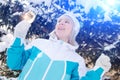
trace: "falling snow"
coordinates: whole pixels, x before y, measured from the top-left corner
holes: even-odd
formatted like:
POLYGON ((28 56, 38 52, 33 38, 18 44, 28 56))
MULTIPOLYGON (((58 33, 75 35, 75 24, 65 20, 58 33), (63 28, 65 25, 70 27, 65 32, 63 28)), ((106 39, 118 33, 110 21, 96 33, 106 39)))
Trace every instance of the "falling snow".
MULTIPOLYGON (((119 0, 115 0, 117 4, 106 3, 110 0, 11 0, 12 2, 8 0, 0 0, 0 48, 0 60, 5 61, 1 58, 3 58, 3 54, 6 55, 4 52, 9 45, 5 45, 7 44, 11 44, 9 43, 12 42, 12 36, 14 29, 15 25, 20 21, 20 14, 24 11, 32 10, 37 16, 30 29, 26 37, 27 39, 35 37, 35 36, 43 38, 46 38, 50 32, 54 29, 54 26, 58 17, 64 13, 69 11, 75 14, 77 18, 82 24, 82 26, 76 40, 79 44, 78 53, 85 58, 89 58, 92 60, 87 64, 94 64, 96 60, 100 55, 102 53, 106 54, 107 55, 111 58, 112 67, 111 71, 115 69, 116 68, 120 71, 120 45, 120 11, 119 6, 120 8, 120 2, 119 0)), ((12 75, 8 76, 9 74, 7 75, 3 72, 1 72, 4 69, 3 66, 0 71, 0 76, 7 76, 7 77, 1 77, 2 80, 6 80, 6 78, 9 77, 15 77, 20 73, 18 72, 11 72, 12 75), (14 75, 16 76, 11 76, 14 75)), ((119 75, 120 76, 119 72, 113 75, 119 75)), ((9 70, 5 72, 9 72, 11 70, 9 70)), ((0 63, 2 64, 0 65, 6 65, 4 64, 0 63)), ((118 80, 116 79, 118 78, 114 79, 112 80, 118 80)))

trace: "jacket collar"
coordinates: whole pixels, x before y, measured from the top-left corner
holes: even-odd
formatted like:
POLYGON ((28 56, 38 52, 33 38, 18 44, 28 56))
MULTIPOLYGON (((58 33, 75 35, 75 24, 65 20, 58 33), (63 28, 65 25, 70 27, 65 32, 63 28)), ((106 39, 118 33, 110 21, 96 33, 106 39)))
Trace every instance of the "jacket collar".
POLYGON ((56 42, 65 46, 72 50, 74 50, 78 48, 78 46, 74 46, 68 43, 61 40, 58 40, 58 39, 55 33, 53 31, 51 35, 50 33, 50 37, 49 40, 56 42))

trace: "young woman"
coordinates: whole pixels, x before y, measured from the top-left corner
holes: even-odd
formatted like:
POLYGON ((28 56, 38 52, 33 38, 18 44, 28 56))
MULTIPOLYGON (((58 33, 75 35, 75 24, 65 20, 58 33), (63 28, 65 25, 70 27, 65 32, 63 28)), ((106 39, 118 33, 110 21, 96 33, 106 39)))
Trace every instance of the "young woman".
POLYGON ((24 20, 17 24, 15 30, 14 34, 15 38, 13 41, 12 45, 7 50, 7 64, 11 70, 23 70, 18 78, 18 80, 94 80, 100 80, 100 78, 106 68, 110 69, 110 65, 109 58, 107 60, 107 66, 109 67, 106 67, 99 62, 101 59, 97 61, 97 63, 98 67, 95 70, 87 71, 84 60, 81 56, 76 53, 75 50, 78 46, 78 45, 75 39, 79 31, 80 27, 78 20, 72 15, 74 14, 69 13, 63 14, 65 15, 60 16, 55 27, 55 28, 51 34, 49 40, 43 39, 37 39, 33 41, 29 44, 28 45, 24 45, 24 40, 28 29, 29 29, 31 21, 32 23, 35 17, 33 13, 31 12, 29 12, 25 14, 24 20))

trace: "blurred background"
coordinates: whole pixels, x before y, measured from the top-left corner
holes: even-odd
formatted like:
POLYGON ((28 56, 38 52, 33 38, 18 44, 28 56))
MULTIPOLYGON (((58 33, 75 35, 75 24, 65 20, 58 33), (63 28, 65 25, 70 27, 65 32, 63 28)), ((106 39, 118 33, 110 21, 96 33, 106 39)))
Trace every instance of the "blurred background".
POLYGON ((3 80, 9 78, 14 78, 18 76, 21 71, 15 71, 9 70, 7 66, 6 65, 6 55, 5 51, 8 46, 6 44, 11 37, 12 36, 8 36, 8 34, 13 34, 14 32, 14 27, 15 27, 17 23, 21 21, 21 17, 20 15, 24 12, 30 10, 32 11, 37 15, 35 20, 30 28, 26 37, 29 41, 30 41, 36 38, 48 38, 48 34, 53 30, 56 23, 57 17, 68 11, 74 13, 76 17, 79 21, 81 25, 81 28, 79 34, 78 34, 76 39, 79 44, 79 48, 75 51, 77 51, 79 55, 83 56, 86 62, 86 66, 89 68, 93 68, 97 58, 103 53, 109 56, 111 60, 112 66, 112 67, 109 72, 104 75, 103 80, 120 80, 120 0, 48 0, 50 1, 44 0, 0 0, 0 77, 1 75, 0 80, 3 80))

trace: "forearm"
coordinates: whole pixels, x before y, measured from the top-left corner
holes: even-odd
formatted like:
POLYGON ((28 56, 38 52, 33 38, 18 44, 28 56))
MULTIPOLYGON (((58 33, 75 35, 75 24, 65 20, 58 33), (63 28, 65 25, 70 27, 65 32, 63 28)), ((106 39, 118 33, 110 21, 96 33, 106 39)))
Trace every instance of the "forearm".
POLYGON ((27 59, 24 58, 26 58, 24 52, 25 52, 24 49, 24 45, 22 44, 21 46, 21 39, 20 38, 16 38, 13 44, 8 48, 6 54, 7 52, 7 64, 10 69, 14 70, 18 70, 22 69, 22 68, 25 63, 27 59))
POLYGON ((24 44, 23 43, 25 39, 27 33, 30 27, 32 22, 34 21, 35 17, 35 15, 31 12, 29 12, 24 15, 25 19, 20 22, 16 25, 14 33, 14 37, 16 37, 16 38, 13 43, 7 50, 7 64, 9 67, 10 68, 14 70, 17 70, 22 69, 29 57, 31 53, 30 51, 33 49, 25 50, 24 49, 24 44), (32 17, 28 16, 31 15, 32 15, 32 17))

